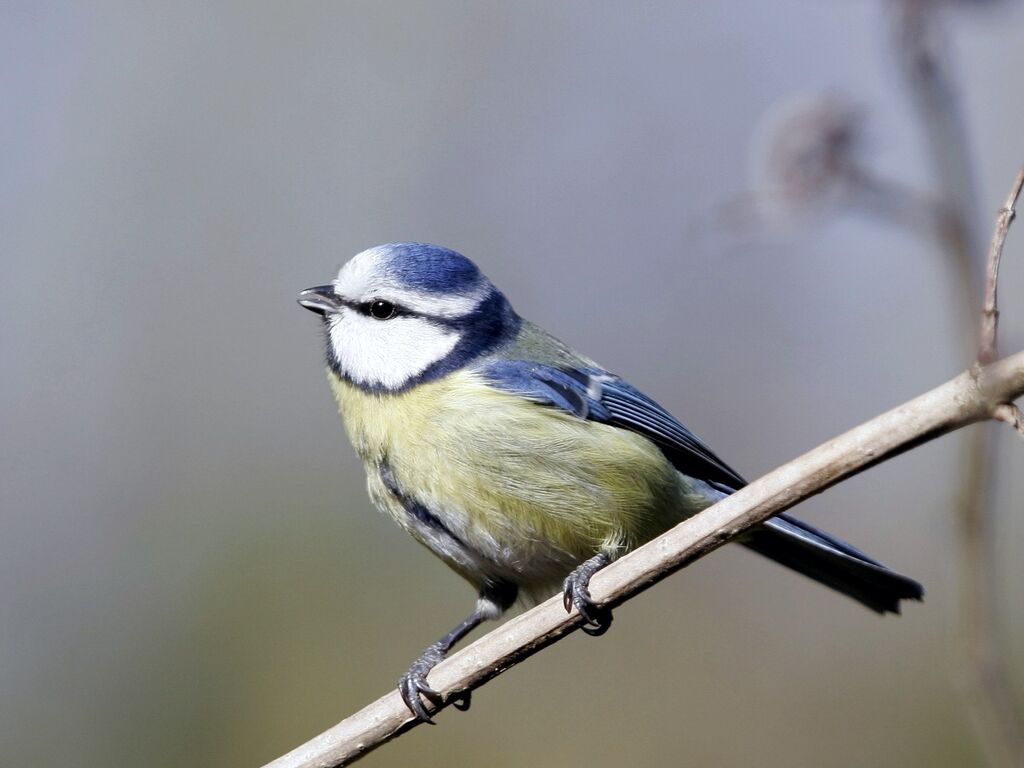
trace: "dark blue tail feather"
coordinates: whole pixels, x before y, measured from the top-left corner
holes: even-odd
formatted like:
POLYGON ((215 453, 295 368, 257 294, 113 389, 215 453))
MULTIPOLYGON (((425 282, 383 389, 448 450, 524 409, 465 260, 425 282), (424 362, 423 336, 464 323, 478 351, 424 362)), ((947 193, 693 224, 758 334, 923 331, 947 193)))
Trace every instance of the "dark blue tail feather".
POLYGON ((753 530, 741 543, 760 554, 856 600, 878 613, 900 613, 900 601, 906 599, 922 600, 924 593, 923 587, 917 582, 890 569, 846 543, 795 518, 780 514, 753 530))

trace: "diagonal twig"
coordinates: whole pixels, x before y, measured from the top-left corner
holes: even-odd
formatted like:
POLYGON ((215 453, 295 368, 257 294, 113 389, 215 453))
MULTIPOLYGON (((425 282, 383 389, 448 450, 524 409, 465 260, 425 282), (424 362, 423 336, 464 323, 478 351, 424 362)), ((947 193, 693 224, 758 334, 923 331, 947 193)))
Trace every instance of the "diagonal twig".
MULTIPOLYGON (((974 422, 991 418, 996 407, 1024 396, 1024 351, 986 366, 972 369, 944 384, 833 439, 768 474, 600 571, 591 582, 591 592, 596 601, 613 608, 729 541, 747 529, 849 477, 930 440, 974 422)), ((435 667, 429 681, 449 702, 460 693, 476 688, 580 627, 580 615, 565 613, 560 596, 510 620, 435 667)), ((264 768, 332 768, 350 763, 417 724, 395 690, 264 768)))

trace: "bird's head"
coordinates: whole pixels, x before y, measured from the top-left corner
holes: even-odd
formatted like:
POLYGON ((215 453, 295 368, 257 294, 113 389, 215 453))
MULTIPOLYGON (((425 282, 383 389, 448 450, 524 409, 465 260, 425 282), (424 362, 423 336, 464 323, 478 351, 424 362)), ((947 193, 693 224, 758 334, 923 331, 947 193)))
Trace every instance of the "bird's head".
POLYGON ((505 298, 469 259, 449 249, 424 243, 397 243, 377 246, 361 252, 343 265, 333 283, 301 291, 298 301, 304 307, 323 316, 329 367, 340 377, 369 391, 396 392, 456 370, 515 335, 521 321, 505 298))

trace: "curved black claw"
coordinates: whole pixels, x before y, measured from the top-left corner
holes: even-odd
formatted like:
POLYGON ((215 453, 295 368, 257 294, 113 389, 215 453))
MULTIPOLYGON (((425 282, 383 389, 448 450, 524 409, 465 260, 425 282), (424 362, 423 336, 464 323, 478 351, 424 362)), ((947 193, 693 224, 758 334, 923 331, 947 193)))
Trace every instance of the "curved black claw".
POLYGON ((435 724, 424 706, 423 696, 435 705, 440 705, 443 700, 442 695, 428 684, 426 678, 430 670, 444 658, 444 652, 432 645, 413 663, 409 669, 399 680, 398 689, 403 701, 417 719, 428 724, 435 724))
POLYGON ((450 702, 458 711, 467 711, 471 705, 472 692, 468 690, 464 691, 464 692, 457 694, 451 698, 450 702))
POLYGON ((607 632, 611 625, 613 620, 613 615, 610 609, 594 605, 590 610, 590 615, 586 616, 588 622, 580 627, 583 632, 591 636, 599 636, 607 632))
POLYGON ((607 555, 602 553, 583 563, 571 572, 563 582, 563 603, 567 612, 571 612, 573 606, 587 622, 581 626, 582 631, 591 636, 598 636, 605 633, 610 628, 613 618, 611 609, 600 606, 593 601, 588 587, 591 576, 609 563, 611 558, 607 555))

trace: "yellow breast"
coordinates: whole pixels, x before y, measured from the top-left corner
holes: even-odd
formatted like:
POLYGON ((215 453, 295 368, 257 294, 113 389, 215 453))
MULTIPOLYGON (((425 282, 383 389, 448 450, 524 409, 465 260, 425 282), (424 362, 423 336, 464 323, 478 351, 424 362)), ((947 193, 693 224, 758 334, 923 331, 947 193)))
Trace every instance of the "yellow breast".
POLYGON ((380 482, 375 480, 380 462, 385 458, 402 490, 430 508, 433 513, 466 536, 468 545, 489 548, 518 572, 566 570, 566 562, 577 562, 602 548, 631 547, 660 533, 682 518, 680 477, 655 444, 635 433, 580 418, 490 387, 477 374, 461 371, 397 394, 369 394, 327 372, 351 441, 366 464, 376 502, 398 518, 402 513, 398 505, 382 502, 380 482), (561 559, 560 564, 532 562, 544 559, 561 559))

